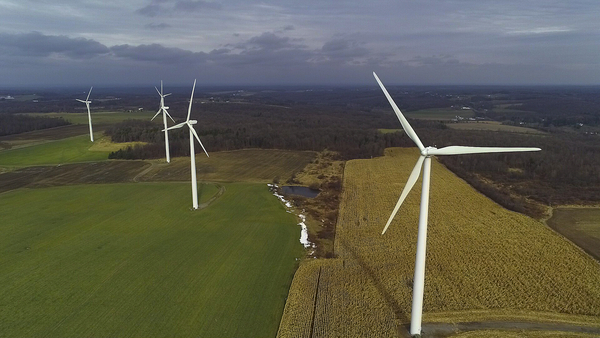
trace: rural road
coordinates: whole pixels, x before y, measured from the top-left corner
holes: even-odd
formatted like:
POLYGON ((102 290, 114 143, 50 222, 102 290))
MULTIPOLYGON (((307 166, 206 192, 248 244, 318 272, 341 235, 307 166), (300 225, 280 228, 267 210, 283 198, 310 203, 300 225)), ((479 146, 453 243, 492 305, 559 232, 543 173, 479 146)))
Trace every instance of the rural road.
POLYGON ((523 330, 550 331, 576 333, 596 334, 600 338, 600 327, 587 327, 583 326, 559 323, 541 323, 529 322, 507 321, 495 321, 491 322, 481 322, 449 323, 424 323, 422 326, 422 338, 446 338, 461 332, 485 330, 515 330, 519 331, 523 330))

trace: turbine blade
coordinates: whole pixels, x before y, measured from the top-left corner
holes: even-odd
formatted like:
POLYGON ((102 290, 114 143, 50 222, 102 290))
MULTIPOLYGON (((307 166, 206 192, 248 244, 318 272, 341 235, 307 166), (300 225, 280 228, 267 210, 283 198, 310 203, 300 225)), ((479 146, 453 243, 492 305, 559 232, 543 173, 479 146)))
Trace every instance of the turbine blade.
POLYGON ((421 150, 425 149, 422 143, 410 125, 397 106, 378 77, 374 71, 373 73, 375 78, 383 92, 393 109, 399 119, 402 126, 405 131, 409 137, 417 146, 421 150))
POLYGON ((162 97, 163 96, 161 92, 160 92, 156 86, 155 87, 155 88, 158 94, 162 97))
POLYGON ((420 173, 425 157, 421 155, 418 160, 409 177, 406 184, 396 205, 382 232, 382 236, 386 232, 388 228, 399 209, 405 199, 414 186, 419 177, 420 173))
POLYGON ((194 92, 196 83, 196 79, 195 78, 194 82, 191 96, 189 105, 187 118, 186 121, 188 121, 190 120, 191 110, 193 99, 194 92))
POLYGON ((167 93, 169 94, 164 94, 163 97, 166 97, 172 95, 172 93, 167 93))
POLYGON ((459 146, 449 146, 444 148, 436 149, 432 149, 427 152, 428 155, 450 155, 467 154, 488 153, 511 152, 521 152, 540 151, 540 148, 531 148, 509 147, 481 147, 459 146))
POLYGON ((175 123, 177 122, 171 117, 171 116, 168 112, 166 108, 165 107, 164 111, 169 118, 175 123))
MULTIPOLYGON (((187 124, 186 122, 182 122, 182 123, 172 126, 166 129, 167 130, 177 129, 182 127, 187 124)), ((165 129, 161 130, 164 131, 165 131, 165 129)))
POLYGON ((80 99, 76 99, 76 101, 78 101, 82 103, 86 103, 86 101, 80 99))
POLYGON ((160 108, 158 111, 151 120, 152 121, 153 120, 160 114, 161 110, 160 108))
POLYGON ((205 148, 200 140, 198 135, 195 130, 191 125, 188 125, 190 129, 194 135, 196 139, 197 139, 201 146, 207 156, 208 158, 209 156, 205 148))
POLYGON ((89 101, 89 99, 91 92, 93 88, 93 86, 92 86, 89 91, 88 95, 86 99, 86 101, 89 101))
POLYGON ((161 79, 161 88, 160 95, 163 96, 162 93, 163 95, 163 82, 161 79))

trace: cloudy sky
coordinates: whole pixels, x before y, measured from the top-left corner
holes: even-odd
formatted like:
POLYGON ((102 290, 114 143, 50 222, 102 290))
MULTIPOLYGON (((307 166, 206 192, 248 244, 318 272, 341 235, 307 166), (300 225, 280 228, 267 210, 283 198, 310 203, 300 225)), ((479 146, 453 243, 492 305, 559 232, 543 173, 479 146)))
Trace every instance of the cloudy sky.
POLYGON ((186 84, 196 78, 203 85, 252 84, 324 84, 329 85, 374 84, 371 72, 376 71, 385 83, 396 84, 600 84, 600 1, 555 0, 329 0, 229 0, 0 0, 0 86, 97 85, 152 85, 161 79, 174 84, 186 84))

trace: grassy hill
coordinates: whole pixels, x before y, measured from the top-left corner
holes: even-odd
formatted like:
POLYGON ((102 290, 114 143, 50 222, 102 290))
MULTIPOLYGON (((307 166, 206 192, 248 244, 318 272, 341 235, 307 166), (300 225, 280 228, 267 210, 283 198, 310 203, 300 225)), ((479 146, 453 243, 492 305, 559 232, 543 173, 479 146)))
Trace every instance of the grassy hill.
MULTIPOLYGON (((267 337, 275 335, 297 258, 301 255, 300 230, 293 215, 286 212, 281 204, 263 184, 226 184, 224 194, 202 211, 192 211, 189 183, 133 183, 68 186, 40 189, 22 189, 5 193, 0 200, 0 302, 0 337, 267 337)), ((218 189, 209 183, 199 188, 202 203, 213 196, 218 189)))
POLYGON ((89 135, 81 135, 73 137, 15 149, 11 149, 0 151, 0 166, 7 165, 27 166, 49 164, 58 164, 79 162, 92 161, 99 161, 108 159, 109 151, 94 151, 89 149, 94 145, 89 139, 89 135))

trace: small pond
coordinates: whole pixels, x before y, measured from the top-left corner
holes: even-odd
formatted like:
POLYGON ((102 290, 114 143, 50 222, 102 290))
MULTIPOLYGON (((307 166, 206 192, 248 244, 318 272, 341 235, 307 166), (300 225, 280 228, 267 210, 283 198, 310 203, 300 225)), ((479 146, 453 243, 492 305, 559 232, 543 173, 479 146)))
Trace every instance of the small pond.
POLYGON ((310 198, 313 198, 317 196, 320 192, 320 190, 318 190, 312 189, 308 187, 298 186, 283 186, 282 185, 281 190, 283 194, 289 194, 298 195, 310 198))

